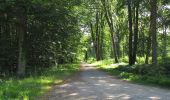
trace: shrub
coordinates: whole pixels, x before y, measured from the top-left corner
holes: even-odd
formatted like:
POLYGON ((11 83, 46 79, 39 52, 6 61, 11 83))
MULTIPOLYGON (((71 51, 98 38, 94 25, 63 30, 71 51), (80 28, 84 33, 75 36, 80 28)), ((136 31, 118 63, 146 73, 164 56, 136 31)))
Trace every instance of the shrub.
POLYGON ((121 61, 127 63, 128 63, 128 56, 126 56, 122 58, 121 61))
POLYGON ((163 86, 170 86, 170 78, 168 78, 165 76, 163 77, 161 77, 158 84, 162 85, 163 86))

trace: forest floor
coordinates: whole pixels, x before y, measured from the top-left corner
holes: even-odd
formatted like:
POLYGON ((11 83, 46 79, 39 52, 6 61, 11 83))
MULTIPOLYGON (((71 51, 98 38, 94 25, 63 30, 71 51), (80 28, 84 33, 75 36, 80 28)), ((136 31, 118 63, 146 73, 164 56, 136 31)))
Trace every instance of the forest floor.
POLYGON ((90 64, 82 64, 81 71, 77 74, 71 78, 67 80, 64 84, 60 85, 56 85, 49 93, 45 95, 44 100, 170 100, 170 90, 163 89, 155 87, 150 86, 146 86, 132 83, 115 78, 102 71, 98 70, 94 65, 90 64))

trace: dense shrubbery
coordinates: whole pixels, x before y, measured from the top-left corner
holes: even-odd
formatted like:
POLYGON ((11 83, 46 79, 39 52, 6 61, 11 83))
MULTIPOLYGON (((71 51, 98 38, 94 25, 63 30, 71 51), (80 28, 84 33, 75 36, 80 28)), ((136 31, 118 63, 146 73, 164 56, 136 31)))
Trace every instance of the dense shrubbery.
POLYGON ((120 66, 114 69, 117 70, 130 73, 141 75, 156 76, 166 75, 170 75, 169 70, 170 69, 169 65, 170 63, 165 63, 167 64, 161 64, 156 66, 144 64, 140 65, 136 65, 128 66, 130 65, 126 66, 120 66))
POLYGON ((170 85, 170 67, 169 68, 170 63, 168 61, 160 64, 156 66, 145 64, 138 65, 140 64, 138 64, 130 66, 129 65, 125 65, 113 64, 112 66, 112 62, 109 60, 107 61, 103 60, 105 61, 100 61, 93 64, 95 64, 100 68, 105 71, 117 76, 126 80, 142 83, 146 84, 152 84, 156 85, 169 87, 170 85))
MULTIPOLYGON (((159 61, 159 63, 156 67, 155 65, 143 64, 141 63, 144 63, 144 59, 142 58, 141 57, 139 61, 139 58, 137 61, 139 62, 135 65, 129 66, 130 65, 124 66, 120 66, 116 68, 116 70, 129 72, 130 73, 138 74, 143 75, 158 75, 156 74, 163 75, 170 75, 170 58, 168 57, 166 58, 161 58, 159 61)), ((129 60, 125 58, 123 59, 122 60, 122 61, 127 63, 128 61, 129 60)))

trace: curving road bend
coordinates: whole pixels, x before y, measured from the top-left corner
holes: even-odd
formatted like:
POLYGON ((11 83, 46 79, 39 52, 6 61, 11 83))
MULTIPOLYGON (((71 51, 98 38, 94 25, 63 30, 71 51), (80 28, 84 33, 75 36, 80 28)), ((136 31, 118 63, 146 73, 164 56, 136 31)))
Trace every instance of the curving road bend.
POLYGON ((145 86, 141 85, 134 84, 126 82, 123 81, 119 79, 115 79, 111 76, 107 74, 104 72, 97 70, 93 65, 87 64, 82 64, 82 69, 80 73, 74 77, 64 84, 63 85, 55 86, 54 88, 45 99, 46 100, 170 100, 170 90, 166 90, 154 87, 145 86))

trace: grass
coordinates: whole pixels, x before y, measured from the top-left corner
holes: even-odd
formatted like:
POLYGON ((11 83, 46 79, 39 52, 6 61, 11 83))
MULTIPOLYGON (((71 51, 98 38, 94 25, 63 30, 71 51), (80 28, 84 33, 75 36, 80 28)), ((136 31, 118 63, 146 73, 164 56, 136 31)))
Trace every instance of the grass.
POLYGON ((94 63, 98 68, 107 72, 112 75, 127 81, 138 83, 144 84, 147 85, 153 85, 168 88, 170 88, 170 72, 168 75, 167 73, 167 69, 164 69, 163 65, 156 66, 146 65, 138 65, 128 66, 127 63, 113 64, 112 65, 113 61, 111 60, 103 60, 105 61, 94 62, 94 63))
POLYGON ((58 84, 62 82, 63 82, 64 79, 79 70, 79 64, 69 64, 65 65, 61 65, 57 67, 54 67, 50 68, 39 75, 29 77, 22 79, 12 78, 4 80, 0 79, 0 100, 35 100, 40 97, 50 89, 54 84, 58 84))

